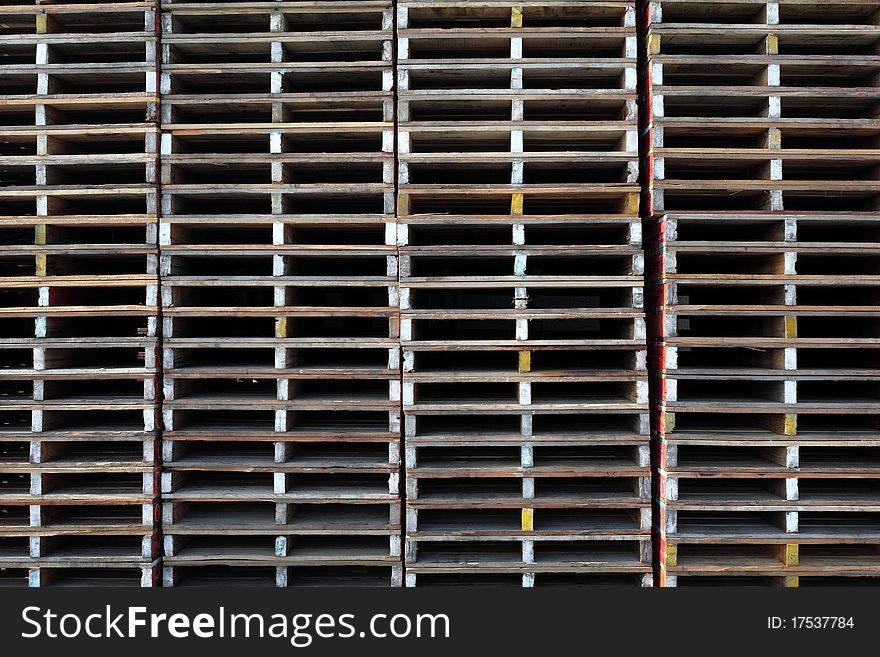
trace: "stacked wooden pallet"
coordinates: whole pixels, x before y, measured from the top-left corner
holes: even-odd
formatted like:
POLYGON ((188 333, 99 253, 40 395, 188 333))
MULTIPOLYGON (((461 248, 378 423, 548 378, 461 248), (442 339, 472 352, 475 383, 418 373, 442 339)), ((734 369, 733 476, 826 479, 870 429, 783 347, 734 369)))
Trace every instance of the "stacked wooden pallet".
POLYGON ((165 585, 242 582, 283 586, 337 583, 391 585, 401 581, 399 470, 400 406, 396 237, 394 218, 392 11, 390 0, 173 4, 162 5, 162 214, 160 235, 164 355, 163 514, 165 585))
POLYGON ((784 0, 779 2, 663 0, 648 5, 648 90, 652 238, 659 247, 653 259, 659 279, 657 309, 658 402, 661 566, 664 585, 750 582, 789 586, 851 581, 880 575, 880 495, 877 488, 880 407, 878 345, 878 230, 880 106, 880 9, 874 0, 784 0))
POLYGON ((487 1, 406 0, 397 4, 400 294, 404 377, 407 585, 492 582, 525 585, 617 582, 650 584, 649 432, 642 295, 643 267, 638 209, 635 10, 632 2, 487 1))
POLYGON ((155 398, 157 309, 156 210, 156 7, 146 2, 77 5, 57 2, 0 7, 0 263, 0 572, 0 582, 32 586, 101 584, 152 585, 155 573, 155 398))

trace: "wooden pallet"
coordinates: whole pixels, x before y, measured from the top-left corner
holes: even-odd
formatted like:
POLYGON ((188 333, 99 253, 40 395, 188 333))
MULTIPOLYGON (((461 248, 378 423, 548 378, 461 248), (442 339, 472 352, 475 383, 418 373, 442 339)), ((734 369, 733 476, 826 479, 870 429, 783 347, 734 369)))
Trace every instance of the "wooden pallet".
MULTIPOLYGON (((184 587, 278 587, 278 568, 267 564, 266 560, 259 560, 259 565, 254 562, 227 562, 219 566, 214 562, 179 564, 165 571, 165 586, 184 587), (169 575, 173 575, 173 580, 169 581, 169 575)), ((300 563, 295 566, 285 566, 285 579, 287 588, 368 587, 386 587, 399 585, 400 575, 398 566, 388 564, 380 565, 374 559, 369 566, 350 565, 353 559, 342 558, 348 565, 311 565, 307 563, 300 563)))
MULTIPOLYGON (((637 587, 652 586, 652 575, 643 573, 609 573, 585 571, 577 572, 538 572, 527 576, 530 587, 577 587, 620 586, 637 587)), ((444 572, 440 571, 422 572, 418 577, 419 588, 432 587, 450 587, 473 586, 512 587, 519 588, 523 587, 523 575, 516 572, 486 572, 484 568, 467 572, 444 572)))
POLYGON ((149 587, 158 586, 160 580, 158 561, 149 564, 136 559, 128 564, 121 561, 112 562, 96 561, 90 563, 83 559, 75 560, 64 558, 56 562, 48 561, 36 567, 29 561, 10 561, 0 569, 0 588, 13 587, 131 587, 149 587))

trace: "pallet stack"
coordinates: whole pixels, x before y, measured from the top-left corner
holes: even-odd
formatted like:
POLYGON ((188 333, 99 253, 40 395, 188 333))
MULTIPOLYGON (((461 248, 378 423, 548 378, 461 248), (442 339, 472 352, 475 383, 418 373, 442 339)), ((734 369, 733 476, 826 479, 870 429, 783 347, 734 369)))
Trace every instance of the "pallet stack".
POLYGON ((152 585, 156 578, 156 367, 157 331, 156 186, 157 128, 156 7, 148 2, 78 4, 37 2, 0 8, 0 79, 0 370, 0 583, 16 585, 152 585))
POLYGON ((650 583, 650 470, 645 328, 642 304, 643 266, 638 205, 635 12, 633 2, 605 2, 405 0, 397 3, 400 293, 404 377, 407 585, 502 583, 526 586, 574 583, 650 583))
POLYGON ((797 585, 866 583, 880 574, 880 495, 877 488, 878 410, 878 218, 880 113, 880 8, 874 0, 760 2, 753 0, 662 0, 648 3, 647 71, 649 222, 658 292, 653 304, 657 347, 657 399, 660 562, 662 585, 739 584, 797 585))
POLYGON ((400 584, 399 432, 400 428, 399 321, 394 211, 393 13, 390 0, 318 2, 174 3, 162 4, 162 164, 161 249, 164 387, 163 482, 164 582, 165 586, 237 582, 276 586, 400 584))
POLYGON ((880 576, 880 357, 880 6, 876 0, 654 0, 641 2, 642 68, 639 72, 635 0, 308 0, 193 2, 22 0, 0 10, 0 584, 258 585, 652 584, 651 523, 655 523, 659 585, 763 584, 781 586, 872 583, 880 576), (647 266, 649 325, 642 300, 647 266))

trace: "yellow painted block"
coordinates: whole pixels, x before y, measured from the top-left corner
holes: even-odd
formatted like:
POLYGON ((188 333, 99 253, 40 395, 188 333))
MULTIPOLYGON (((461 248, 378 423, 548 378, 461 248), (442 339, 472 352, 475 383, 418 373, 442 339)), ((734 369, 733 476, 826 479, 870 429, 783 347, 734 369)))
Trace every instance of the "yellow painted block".
POLYGON ((628 194, 626 198, 624 212, 627 214, 638 214, 639 210, 639 193, 632 193, 628 194))
POLYGON ((663 419, 663 429, 664 433, 670 433, 674 430, 675 426, 675 413, 671 412, 665 412, 663 419))
POLYGON ((287 337, 287 318, 281 317, 275 319, 275 338, 283 338, 287 337))
POLYGON ((785 548, 785 566, 797 566, 799 563, 799 548, 798 544, 786 544, 785 548))
POLYGON ((519 372, 531 372, 531 351, 520 351, 519 354, 519 372))
POLYGON ((786 576, 785 579, 784 586, 787 588, 799 588, 799 576, 786 576))
POLYGON ((661 36, 658 34, 651 34, 649 37, 648 42, 649 54, 659 54, 661 47, 661 36))
POLYGON ((785 317, 785 338, 794 338, 798 337, 797 321, 797 317, 785 317))
POLYGON ((516 193, 512 195, 511 204, 511 213, 515 215, 522 215, 524 206, 524 195, 521 193, 516 193))
POLYGON ((770 128, 768 132, 768 149, 782 149, 782 142, 781 131, 777 128, 770 128))
POLYGON ((797 414, 785 414, 784 427, 784 435, 793 436, 797 435, 797 414))
MULTIPOLYGON (((35 257, 36 276, 47 276, 47 254, 43 253, 38 253, 35 257)), ((35 225, 34 241, 36 245, 43 245, 47 244, 47 228, 45 224, 35 225)))
POLYGON ((769 34, 766 39, 766 55, 779 55, 779 46, 778 35, 774 34, 769 34))
POLYGON ((666 562, 665 562, 667 566, 677 566, 677 546, 667 544, 666 551, 666 562))
POLYGON ((403 215, 404 214, 410 214, 410 199, 409 194, 405 193, 399 193, 397 199, 398 213, 403 215))
POLYGON ((521 527, 523 531, 534 531, 534 509, 530 508, 523 508, 521 514, 521 527))
POLYGON ((43 34, 48 32, 48 16, 44 13, 38 13, 36 16, 36 33, 43 34))
POLYGON ((514 6, 511 10, 511 27, 515 28, 519 28, 523 27, 523 22, 522 7, 518 6, 514 6))

